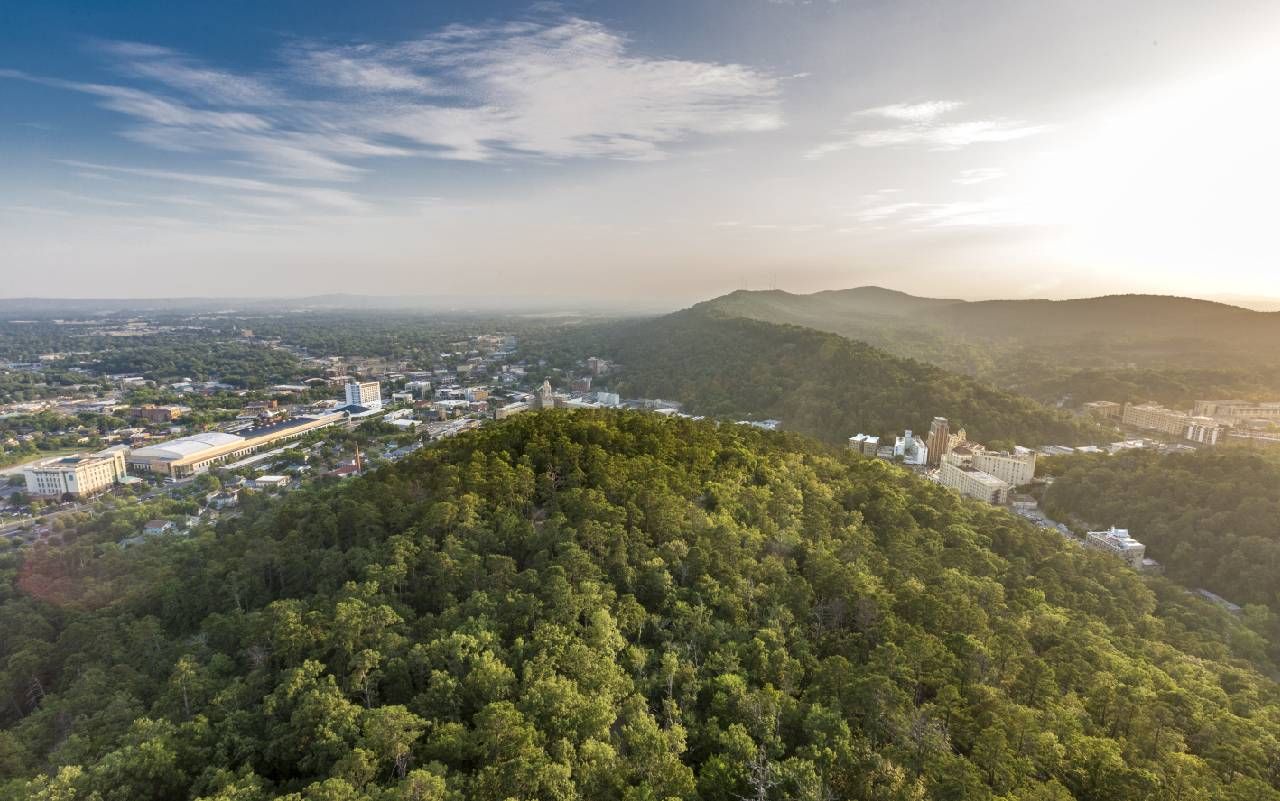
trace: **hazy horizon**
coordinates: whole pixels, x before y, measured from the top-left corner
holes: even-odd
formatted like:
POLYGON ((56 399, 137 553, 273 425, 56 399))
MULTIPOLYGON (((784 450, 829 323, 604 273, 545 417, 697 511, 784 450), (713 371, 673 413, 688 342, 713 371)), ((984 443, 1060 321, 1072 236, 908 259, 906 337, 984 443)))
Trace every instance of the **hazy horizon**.
POLYGON ((570 298, 608 306, 676 307, 743 288, 807 292, 871 284, 941 297, 1081 297, 1133 292, 1219 298, 1280 297, 1270 214, 1280 117, 1264 99, 1280 87, 1280 5, 1242 2, 1016 3, 991 0, 947 7, 925 2, 601 2, 393 5, 374 15, 346 4, 290 2, 184 7, 150 1, 110 7, 58 0, 11 10, 0 39, 0 232, 7 267, 2 296, 306 296, 333 293, 570 298))
POLYGON ((295 306, 337 311, 429 311, 447 313, 505 313, 533 315, 576 314, 665 314, 738 291, 761 292, 777 291, 797 296, 839 291, 881 290, 919 297, 970 302, 1002 300, 1035 300, 1058 301, 1087 300, 1113 296, 1146 296, 1209 301, 1258 312, 1280 312, 1280 298, 1227 295, 1203 296, 1136 292, 1054 297, 1024 297, 994 296, 948 297, 926 295, 900 288, 878 285, 860 285, 849 287, 833 287, 806 292, 793 292, 781 287, 754 287, 731 290, 719 295, 701 297, 674 304, 656 298, 606 299, 567 295, 523 295, 479 294, 466 296, 410 294, 404 295, 340 292, 311 295, 237 295, 195 294, 180 296, 167 295, 39 296, 0 297, 0 312, 6 305, 26 301, 44 304, 51 309, 58 309, 58 304, 109 303, 121 310, 146 310, 148 304, 211 304, 215 303, 295 306))

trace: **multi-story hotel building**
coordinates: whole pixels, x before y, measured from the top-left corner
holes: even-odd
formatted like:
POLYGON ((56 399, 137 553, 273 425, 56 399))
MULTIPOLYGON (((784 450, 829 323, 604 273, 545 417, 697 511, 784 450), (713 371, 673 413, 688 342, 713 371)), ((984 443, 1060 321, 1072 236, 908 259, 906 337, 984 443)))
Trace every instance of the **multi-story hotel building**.
POLYGON ((949 421, 944 417, 934 417, 931 423, 929 434, 926 442, 928 450, 927 455, 927 464, 932 467, 937 467, 947 452, 950 439, 949 421))
POLYGON ((950 458, 943 460, 937 474, 938 480, 942 485, 954 490, 967 497, 974 498, 998 505, 1006 505, 1011 488, 1010 484, 992 475, 968 466, 960 464, 950 458))
POLYGON ((1029 450, 1021 450, 1015 453, 983 451, 974 451, 971 458, 971 467, 996 477, 1013 487, 1022 486, 1031 483, 1035 475, 1037 453, 1029 450))
POLYGON ((1280 402, 1260 402, 1233 400, 1197 400, 1193 409, 1193 415, 1213 418, 1218 421, 1233 424, 1249 420, 1261 420, 1280 421, 1280 402))
POLYGON ((350 381, 345 386, 345 399, 348 406, 360 406, 370 409, 378 409, 382 407, 380 383, 376 381, 364 382, 350 381))
POLYGON ((1141 429, 1161 432, 1177 436, 1183 436, 1189 424, 1190 416, 1183 412, 1172 410, 1156 404, 1128 404, 1123 408, 1122 423, 1141 429))
POLYGON ((28 466, 23 471, 27 492, 33 496, 45 498, 60 498, 64 496, 79 498, 90 496, 107 490, 122 479, 125 475, 127 447, 119 446, 92 454, 78 454, 47 459, 28 466))

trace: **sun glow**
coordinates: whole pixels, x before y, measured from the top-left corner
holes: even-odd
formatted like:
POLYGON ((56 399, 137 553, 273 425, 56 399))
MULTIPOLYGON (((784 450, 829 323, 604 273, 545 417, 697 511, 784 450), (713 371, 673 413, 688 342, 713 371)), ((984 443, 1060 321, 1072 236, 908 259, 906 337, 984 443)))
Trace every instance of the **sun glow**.
POLYGON ((1095 131, 1078 146, 1039 154, 1021 171, 1018 204, 1028 221, 1060 227, 1061 239, 1054 246, 1071 261, 1140 270, 1186 287, 1188 282, 1218 290, 1219 269, 1251 276, 1258 290, 1280 292, 1280 263, 1276 256, 1277 191, 1280 186, 1280 104, 1280 52, 1279 48, 1162 91, 1133 97, 1098 114, 1095 131))

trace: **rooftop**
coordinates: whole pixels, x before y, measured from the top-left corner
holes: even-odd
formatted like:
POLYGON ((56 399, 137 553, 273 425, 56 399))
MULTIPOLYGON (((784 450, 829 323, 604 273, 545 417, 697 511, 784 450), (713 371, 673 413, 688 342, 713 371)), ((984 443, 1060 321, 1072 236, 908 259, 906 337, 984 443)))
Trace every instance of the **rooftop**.
POLYGON ((173 460, 182 459, 210 449, 222 447, 244 441, 244 437, 223 432, 205 432, 178 438, 146 447, 135 449, 132 453, 132 457, 173 460))

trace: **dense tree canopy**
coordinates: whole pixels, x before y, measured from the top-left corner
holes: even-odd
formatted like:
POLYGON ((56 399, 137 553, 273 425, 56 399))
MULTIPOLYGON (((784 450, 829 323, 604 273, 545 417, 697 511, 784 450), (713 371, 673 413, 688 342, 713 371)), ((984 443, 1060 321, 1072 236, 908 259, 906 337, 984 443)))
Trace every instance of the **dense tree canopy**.
POLYGON ((1238 447, 1222 447, 1189 454, 1162 455, 1148 451, 1132 451, 1112 457, 1094 456, 1071 457, 1049 465, 1059 475, 1044 496, 1049 513, 1093 525, 1128 527, 1133 535, 1147 545, 1149 553, 1164 564, 1170 576, 1191 587, 1205 587, 1238 603, 1263 604, 1280 613, 1280 462, 1265 454, 1238 447))
POLYGON ((1258 639, 1226 616, 1157 579, 1148 585, 1118 563, 879 462, 833 452, 793 437, 633 413, 548 412, 523 415, 451 440, 363 478, 299 491, 189 540, 166 540, 122 551, 108 538, 9 556, 0 590, 0 799, 208 799, 212 801, 382 799, 913 799, 1275 801, 1280 738, 1276 685, 1262 675, 1258 639), (47 589, 91 580, 99 592, 64 598, 47 589))

